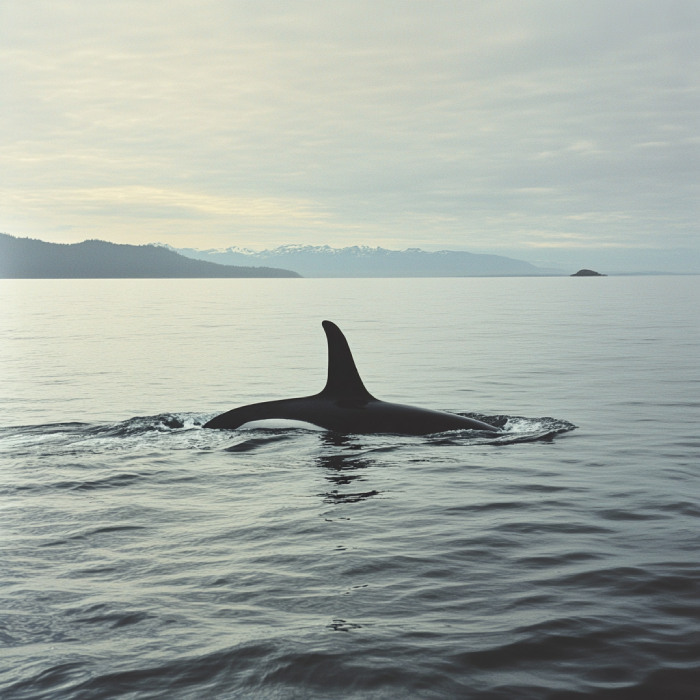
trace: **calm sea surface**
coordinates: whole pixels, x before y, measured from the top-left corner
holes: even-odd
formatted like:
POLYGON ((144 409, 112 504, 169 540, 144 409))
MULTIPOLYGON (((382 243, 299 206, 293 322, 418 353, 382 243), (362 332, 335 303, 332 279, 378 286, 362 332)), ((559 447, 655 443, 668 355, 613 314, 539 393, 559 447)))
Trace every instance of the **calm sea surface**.
POLYGON ((324 280, 0 280, 0 697, 6 700, 309 698, 698 699, 700 690, 700 277, 324 280), (207 418, 244 403, 316 393, 326 380, 325 318, 344 330, 367 388, 379 398, 457 412, 479 412, 504 425, 503 433, 492 439, 470 431, 422 437, 340 435, 310 430, 202 430, 207 418))

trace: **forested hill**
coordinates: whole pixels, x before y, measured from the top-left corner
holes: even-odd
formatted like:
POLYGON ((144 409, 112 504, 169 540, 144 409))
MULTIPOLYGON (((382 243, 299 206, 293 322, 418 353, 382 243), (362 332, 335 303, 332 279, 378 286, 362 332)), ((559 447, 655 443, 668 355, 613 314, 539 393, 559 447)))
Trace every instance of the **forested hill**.
POLYGON ((301 277, 298 273, 289 270, 267 267, 234 266, 188 258, 166 248, 150 245, 139 246, 113 243, 97 240, 89 240, 74 244, 56 244, 28 238, 19 238, 0 233, 0 278, 242 278, 301 277))

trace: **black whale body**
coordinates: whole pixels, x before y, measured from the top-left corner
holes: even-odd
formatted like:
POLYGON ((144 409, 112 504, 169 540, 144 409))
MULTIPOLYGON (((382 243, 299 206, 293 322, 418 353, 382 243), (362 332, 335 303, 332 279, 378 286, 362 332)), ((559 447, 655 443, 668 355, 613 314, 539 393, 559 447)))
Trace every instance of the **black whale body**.
POLYGON ((251 404, 231 410, 216 417, 205 424, 203 428, 222 429, 235 429, 249 422, 270 419, 281 419, 303 421, 337 433, 389 433, 413 435, 423 435, 454 430, 477 430, 498 432, 497 428, 477 420, 445 412, 386 402, 377 399, 366 390, 355 365, 348 343, 339 328, 330 321, 322 321, 328 343, 328 376, 325 388, 319 393, 311 396, 251 404))

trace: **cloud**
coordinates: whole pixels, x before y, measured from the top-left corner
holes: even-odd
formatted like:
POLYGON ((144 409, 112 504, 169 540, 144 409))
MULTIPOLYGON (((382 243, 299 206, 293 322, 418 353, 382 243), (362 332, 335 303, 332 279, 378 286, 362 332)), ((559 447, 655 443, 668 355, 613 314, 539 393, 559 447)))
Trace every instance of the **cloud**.
MULTIPOLYGON (((80 239, 96 237, 94 231, 99 230, 110 239, 122 237, 136 226, 146 228, 154 235, 195 236, 204 228, 218 230, 222 224, 264 234, 275 227, 298 231, 303 234, 328 222, 329 216, 321 211, 316 211, 311 203, 291 198, 227 197, 178 190, 139 186, 44 189, 37 192, 2 192, 3 201, 12 209, 24 212, 40 221, 50 210, 53 221, 45 220, 45 238, 58 241, 68 236, 80 239)), ((137 238, 134 242, 144 242, 137 238)))
POLYGON ((179 236, 178 245, 275 245, 289 242, 402 245, 430 242, 477 249, 526 246, 541 238, 566 247, 573 235, 591 245, 697 245, 698 81, 697 5, 690 2, 455 1, 257 2, 154 0, 147 2, 28 1, 4 4, 1 63, 7 106, 0 115, 4 230, 21 235, 52 235, 53 240, 86 236, 136 243, 179 236))

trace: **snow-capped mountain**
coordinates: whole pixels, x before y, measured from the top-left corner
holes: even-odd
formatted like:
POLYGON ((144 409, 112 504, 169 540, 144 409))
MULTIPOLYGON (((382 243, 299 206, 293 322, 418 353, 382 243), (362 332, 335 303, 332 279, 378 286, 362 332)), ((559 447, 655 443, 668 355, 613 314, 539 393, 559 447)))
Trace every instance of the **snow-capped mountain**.
POLYGON ((293 270, 305 277, 448 277, 471 276, 530 276, 562 274, 557 270, 539 268, 527 262, 498 255, 475 254, 461 251, 448 251, 429 252, 416 248, 410 248, 402 251, 385 249, 380 247, 358 246, 339 248, 295 244, 259 251, 236 247, 202 250, 190 248, 174 248, 165 244, 157 244, 175 251, 186 257, 229 265, 244 266, 262 265, 293 270))

